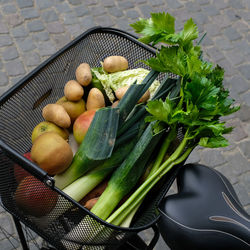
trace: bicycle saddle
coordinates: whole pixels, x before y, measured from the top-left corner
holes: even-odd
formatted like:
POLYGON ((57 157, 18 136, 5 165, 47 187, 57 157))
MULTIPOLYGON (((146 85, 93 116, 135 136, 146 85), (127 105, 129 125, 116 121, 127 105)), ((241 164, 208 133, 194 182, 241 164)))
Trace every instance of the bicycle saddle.
POLYGON ((243 208, 231 184, 222 174, 215 170, 205 166, 196 164, 188 164, 181 169, 177 177, 178 193, 164 198, 159 205, 159 209, 161 216, 158 225, 161 234, 167 245, 173 250, 220 250, 224 249, 229 250, 243 250, 250 249, 250 217, 243 208))

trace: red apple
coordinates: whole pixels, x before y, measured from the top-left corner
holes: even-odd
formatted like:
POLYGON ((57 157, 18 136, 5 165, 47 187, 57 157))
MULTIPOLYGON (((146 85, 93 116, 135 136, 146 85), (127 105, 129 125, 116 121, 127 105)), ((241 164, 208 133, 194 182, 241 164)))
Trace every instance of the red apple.
MULTIPOLYGON (((17 182, 18 183, 20 183, 23 179, 24 177, 32 175, 27 171, 22 168, 22 167, 17 164, 15 164, 14 167, 14 175, 17 182)), ((28 152, 23 155, 23 156, 31 161, 32 161, 31 157, 31 153, 29 152, 28 152)))
POLYGON ((58 196, 56 192, 52 190, 39 180, 33 176, 26 176, 20 183, 17 188, 14 196, 17 206, 21 209, 26 213, 33 216, 40 217, 45 215, 49 213, 55 206, 57 202, 58 196))
POLYGON ((90 111, 86 111, 79 116, 78 117, 75 121, 73 127, 73 133, 74 137, 78 144, 80 144, 83 140, 93 119, 95 114, 96 110, 88 110, 90 111))

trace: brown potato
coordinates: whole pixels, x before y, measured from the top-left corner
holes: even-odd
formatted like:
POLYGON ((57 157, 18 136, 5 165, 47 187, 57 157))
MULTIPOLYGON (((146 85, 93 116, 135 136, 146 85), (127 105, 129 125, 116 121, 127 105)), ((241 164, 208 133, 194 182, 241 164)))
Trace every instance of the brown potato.
POLYGON ((90 64, 85 63, 81 63, 83 64, 80 64, 77 68, 75 73, 77 82, 83 86, 87 86, 91 83, 92 79, 91 69, 89 65, 90 64))
POLYGON ((66 97, 69 101, 78 101, 83 97, 84 91, 83 87, 76 81, 74 80, 69 80, 65 85, 64 89, 64 93, 66 97))
POLYGON ((69 166, 73 158, 73 153, 68 143, 59 135, 53 132, 46 132, 39 136, 35 141, 31 149, 31 159, 35 162, 44 170, 50 175, 55 175, 61 173, 66 170, 69 166))
MULTIPOLYGON (((116 96, 120 101, 122 98, 125 94, 129 87, 130 86, 125 86, 123 87, 122 87, 116 90, 115 93, 116 96)), ((150 97, 150 93, 148 89, 140 99, 138 102, 139 103, 146 102, 150 97)))
POLYGON ((79 116, 84 112, 86 111, 85 105, 85 101, 82 99, 78 101, 69 101, 64 95, 63 97, 59 99, 56 103, 62 105, 67 112, 71 119, 71 123, 73 124, 73 123, 76 119, 79 116))
POLYGON ((42 113, 43 116, 46 121, 52 122, 60 127, 65 128, 69 128, 71 124, 71 120, 70 117, 62 105, 56 104, 48 104, 43 108, 42 113))
POLYGON ((106 72, 112 73, 125 70, 128 68, 128 62, 126 58, 122 56, 110 56, 106 58, 105 59, 103 63, 103 67, 106 72))
POLYGON ((95 110, 100 108, 105 107, 105 101, 104 96, 101 91, 97 88, 92 88, 89 93, 88 96, 86 106, 87 110, 95 110))

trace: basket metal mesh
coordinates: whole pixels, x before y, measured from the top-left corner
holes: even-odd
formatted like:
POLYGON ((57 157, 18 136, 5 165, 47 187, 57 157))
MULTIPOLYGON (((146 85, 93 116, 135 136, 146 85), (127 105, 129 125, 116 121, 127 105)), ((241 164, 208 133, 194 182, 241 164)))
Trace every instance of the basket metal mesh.
MULTIPOLYGON (((92 67, 100 66, 100 62, 106 57, 112 55, 122 55, 128 59, 130 68, 146 67, 143 63, 138 61, 142 59, 146 59, 154 55, 154 51, 137 42, 137 40, 120 31, 97 28, 85 33, 60 51, 56 55, 40 66, 18 84, 6 95, 0 99, 0 138, 3 143, 21 155, 30 150, 32 145, 31 140, 31 134, 33 129, 39 122, 43 121, 42 112, 42 108, 49 103, 54 103, 63 96, 63 89, 65 84, 68 80, 75 79, 75 69, 82 62, 87 62, 92 67)), ((115 249, 129 237, 143 229, 151 226, 153 222, 158 216, 156 206, 163 193, 170 185, 171 178, 166 182, 162 192, 154 193, 144 207, 137 215, 131 228, 126 230, 118 227, 113 227, 90 215, 91 214, 79 204, 75 204, 72 200, 59 190, 55 188, 51 188, 51 192, 43 194, 48 197, 41 197, 39 190, 33 189, 36 199, 42 198, 46 200, 54 199, 56 193, 58 199, 56 208, 46 215, 40 216, 31 215, 18 206, 15 200, 15 195, 17 187, 16 176, 21 175, 25 164, 27 169, 32 169, 32 165, 19 163, 19 167, 17 167, 16 159, 10 151, 0 149, 0 189, 1 203, 7 211, 12 214, 37 233, 52 245, 60 249, 115 249), (72 238, 68 235, 78 224, 81 225, 72 238), (87 219, 89 223, 78 223, 87 219)), ((41 210, 45 209, 46 203, 40 206, 41 210)), ((41 186, 48 188, 45 184, 41 181, 41 186)), ((26 197, 20 197, 22 200, 26 197)))

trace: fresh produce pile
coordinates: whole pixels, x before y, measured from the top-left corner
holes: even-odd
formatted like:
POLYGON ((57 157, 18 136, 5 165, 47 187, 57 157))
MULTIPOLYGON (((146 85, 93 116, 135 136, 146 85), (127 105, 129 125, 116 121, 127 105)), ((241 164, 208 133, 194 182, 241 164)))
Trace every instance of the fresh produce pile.
MULTIPOLYGON (((161 44, 161 48, 155 56, 143 62, 151 68, 150 72, 142 68, 134 69, 128 69, 129 65, 126 58, 116 55, 107 57, 99 68, 92 68, 86 63, 80 64, 76 70, 76 80, 72 80, 66 83, 64 89, 64 96, 55 103, 45 106, 42 113, 45 121, 35 127, 32 136, 31 159, 53 176, 57 187, 87 208, 101 219, 115 225, 129 227, 133 217, 147 195, 170 169, 183 162, 197 145, 214 148, 228 146, 228 142, 223 135, 232 131, 232 127, 228 127, 219 119, 236 111, 240 108, 233 106, 234 100, 229 97, 229 91, 224 88, 223 84, 224 70, 219 66, 203 60, 200 45, 194 41, 198 38, 198 30, 192 19, 188 20, 180 32, 175 32, 175 19, 169 13, 152 13, 150 19, 142 19, 131 25, 137 33, 142 35, 139 40, 147 44, 161 44), (78 146, 75 155, 67 140, 71 131, 78 146), (156 80, 160 73, 164 73, 166 77, 160 82, 156 80), (180 142, 176 134, 181 130, 183 134, 183 138, 180 142), (84 93, 88 88, 88 95, 85 108, 84 93), (170 77, 169 73, 175 74, 176 78, 170 77)), ((55 202, 40 216, 50 212, 55 202)), ((77 227, 68 235, 74 238, 74 231, 77 232, 77 227)), ((26 208, 29 204, 16 203, 26 208)), ((24 186, 24 179, 18 184, 24 186)))

